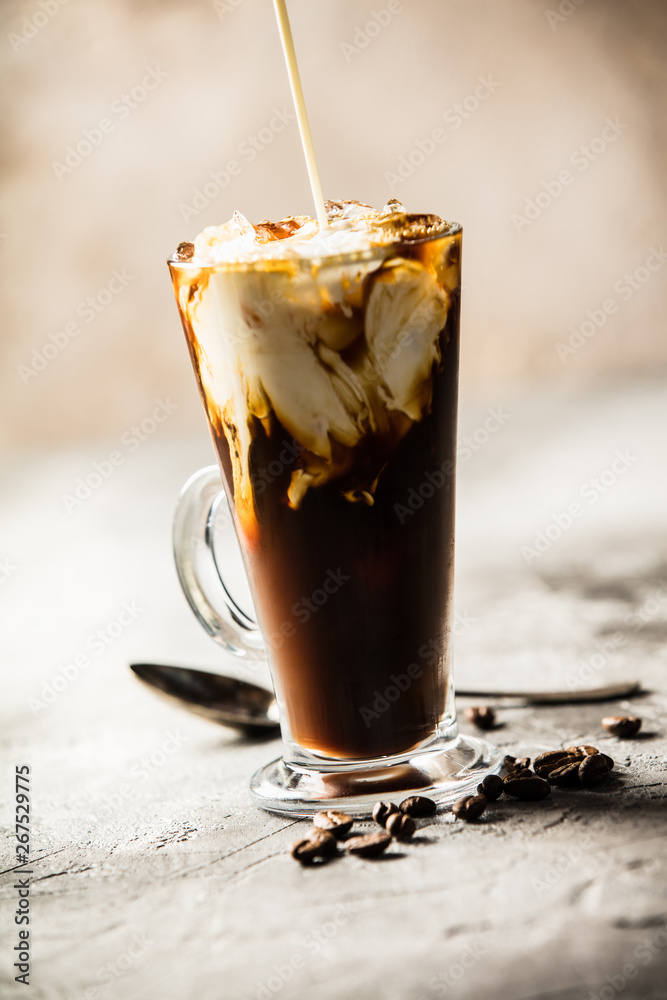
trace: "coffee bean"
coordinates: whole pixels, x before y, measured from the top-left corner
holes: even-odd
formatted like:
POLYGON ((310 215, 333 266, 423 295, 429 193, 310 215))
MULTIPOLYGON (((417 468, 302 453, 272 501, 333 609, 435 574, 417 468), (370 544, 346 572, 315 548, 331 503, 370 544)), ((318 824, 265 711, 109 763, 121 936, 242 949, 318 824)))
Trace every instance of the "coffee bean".
POLYGON ((510 755, 506 755, 503 759, 503 767, 507 770, 513 769, 516 764, 516 758, 510 755))
POLYGON ((391 842, 392 838, 387 832, 381 831, 354 837, 346 841, 344 846, 349 853, 364 857, 372 858, 378 856, 384 852, 391 842))
POLYGON ((324 861, 330 859, 337 851, 337 842, 335 837, 329 832, 314 829, 308 836, 292 843, 291 856, 303 864, 309 864, 318 859, 324 861))
POLYGON ((598 754, 599 750, 593 746, 587 745, 580 745, 575 747, 567 747, 565 750, 566 753, 574 754, 577 753, 584 756, 598 754))
POLYGON ((487 800, 484 795, 478 795, 474 796, 468 796, 455 803, 452 807, 452 811, 456 818, 469 822, 476 820, 482 815, 486 808, 487 800))
POLYGON ((393 837, 400 839, 409 839, 414 833, 416 829, 416 825, 414 820, 411 816, 400 812, 388 816, 386 823, 386 831, 393 837))
POLYGON ((379 824, 384 827, 389 816, 398 812, 398 808, 393 802, 388 802, 378 801, 374 806, 372 812, 373 819, 379 824))
POLYGON ((605 754, 601 753, 598 755, 603 758, 608 764, 608 768, 611 772, 614 766, 614 760, 609 756, 605 754))
POLYGON ((551 787, 548 781, 535 775, 535 776, 506 780, 504 784, 504 791, 508 794, 519 799, 527 801, 535 801, 540 800, 548 796, 551 791, 551 787))
POLYGON ((496 723, 496 715, 494 709, 488 706, 473 706, 465 709, 465 717, 467 721, 473 724, 478 728, 484 730, 488 730, 494 727, 496 723))
POLYGON ((530 769, 531 759, 527 757, 519 758, 506 757, 505 760, 509 763, 505 763, 505 768, 509 776, 510 775, 516 774, 521 771, 530 769))
POLYGON ((637 717, 612 716, 603 718, 601 721, 602 726, 609 732, 619 738, 629 738, 633 736, 640 730, 642 723, 642 719, 637 717))
POLYGON ((489 802, 495 801, 503 794, 504 788, 504 781, 496 774, 488 774, 477 787, 477 794, 484 795, 489 802))
POLYGON ((572 755, 575 755, 576 748, 571 747, 564 750, 556 750, 543 753, 537 756, 534 761, 535 768, 544 766, 548 766, 560 760, 564 757, 572 755))
POLYGON ((538 776, 546 778, 552 772, 557 769, 567 765, 580 762, 583 758, 583 754, 574 751, 571 747, 569 751, 554 751, 542 754, 537 757, 534 762, 535 771, 538 776))
POLYGON ((606 755, 598 754, 586 756, 578 767, 578 776, 581 783, 584 787, 591 787, 599 783, 606 777, 610 770, 607 760, 606 755))
POLYGON ((413 817, 424 817, 434 815, 436 812, 437 806, 436 802, 429 798, 421 796, 411 796, 401 802, 399 808, 401 812, 413 817))
POLYGON ((503 781, 505 783, 511 780, 530 778, 534 776, 534 772, 527 768, 523 768, 521 769, 516 769, 511 771, 504 777, 503 781))
POLYGON ((579 783, 579 767, 582 762, 576 759, 574 761, 564 764, 560 767, 553 769, 548 775, 548 779, 549 783, 562 787, 576 787, 579 783))
POLYGON ((332 833, 335 837, 339 838, 345 835, 352 828, 353 819, 346 813, 329 810, 324 812, 320 812, 315 815, 313 819, 313 823, 316 828, 332 833))

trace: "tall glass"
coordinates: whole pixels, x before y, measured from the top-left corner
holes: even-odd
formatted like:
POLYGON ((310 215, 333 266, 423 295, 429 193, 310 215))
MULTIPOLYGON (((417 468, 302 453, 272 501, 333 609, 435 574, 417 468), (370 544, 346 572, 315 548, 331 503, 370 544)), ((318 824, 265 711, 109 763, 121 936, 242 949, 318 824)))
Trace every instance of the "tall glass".
POLYGON ((416 790, 448 802, 475 788, 485 773, 498 767, 498 753, 482 740, 460 737, 457 728, 451 665, 455 483, 461 253, 461 226, 430 223, 427 236, 355 253, 317 259, 275 259, 201 267, 176 255, 168 262, 192 360, 219 461, 224 494, 216 468, 202 471, 187 484, 176 516, 175 545, 180 578, 192 606, 209 633, 235 654, 268 659, 280 713, 284 753, 254 776, 250 787, 259 804, 275 811, 304 815, 336 806, 359 816, 380 796, 397 799, 416 790), (214 551, 211 524, 225 502, 231 509, 256 611, 257 624, 238 607, 223 585, 224 610, 216 611, 202 558, 202 537, 214 551))

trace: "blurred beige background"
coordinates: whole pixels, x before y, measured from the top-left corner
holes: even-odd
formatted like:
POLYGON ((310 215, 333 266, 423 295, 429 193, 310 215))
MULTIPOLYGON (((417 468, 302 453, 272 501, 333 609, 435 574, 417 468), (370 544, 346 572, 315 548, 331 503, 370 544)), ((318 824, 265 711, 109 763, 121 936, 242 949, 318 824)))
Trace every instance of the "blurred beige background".
MULTIPOLYGON (((497 384, 528 379, 565 387, 621 375, 655 371, 667 363, 665 327, 665 133, 667 6, 657 0, 288 0, 325 192, 328 197, 355 197, 377 205, 396 195, 411 209, 433 211, 463 223, 465 233, 463 387, 471 395, 495 395, 497 384), (575 351, 557 351, 581 324, 575 351)), ((270 0, 3 0, 1 11, 2 106, 0 246, 3 330, 0 387, 3 448, 71 446, 98 438, 110 441, 152 413, 157 398, 179 406, 165 432, 205 431, 164 261, 178 242, 240 210, 252 220, 312 210, 296 125, 288 119, 292 106, 270 0)))

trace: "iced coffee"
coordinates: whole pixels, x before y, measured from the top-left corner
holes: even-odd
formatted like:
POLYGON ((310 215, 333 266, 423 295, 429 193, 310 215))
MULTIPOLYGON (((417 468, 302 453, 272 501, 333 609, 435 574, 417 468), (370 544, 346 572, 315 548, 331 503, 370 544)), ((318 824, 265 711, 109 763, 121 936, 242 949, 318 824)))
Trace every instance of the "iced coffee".
POLYGON ((182 244, 169 262, 188 345, 230 501, 281 710, 284 740, 319 758, 356 760, 400 755, 423 746, 449 718, 450 634, 454 538, 454 488, 459 322, 461 229, 435 216, 410 214, 395 201, 378 211, 356 202, 327 202, 328 229, 306 215, 252 225, 238 213, 226 224, 205 229, 192 243, 182 244))

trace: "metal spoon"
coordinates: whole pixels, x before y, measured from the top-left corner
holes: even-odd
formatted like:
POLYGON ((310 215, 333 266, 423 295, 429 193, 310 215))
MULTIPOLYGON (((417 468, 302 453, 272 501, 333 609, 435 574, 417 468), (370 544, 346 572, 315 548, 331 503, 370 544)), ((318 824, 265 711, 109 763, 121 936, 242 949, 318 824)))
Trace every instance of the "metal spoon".
POLYGON ((154 664, 130 664, 136 677, 171 702, 212 721, 241 731, 247 735, 277 734, 279 728, 278 709, 273 692, 245 681, 203 671, 180 667, 154 664))
MULTIPOLYGON (((271 691, 248 682, 194 669, 156 664, 131 664, 131 669, 140 680, 173 703, 217 723, 237 729, 247 734, 276 733, 279 727, 277 703, 271 691)), ((532 704, 557 704, 611 700, 632 695, 640 690, 639 682, 632 681, 575 691, 517 691, 463 688, 457 689, 457 694, 466 697, 481 697, 509 699, 532 704)))

